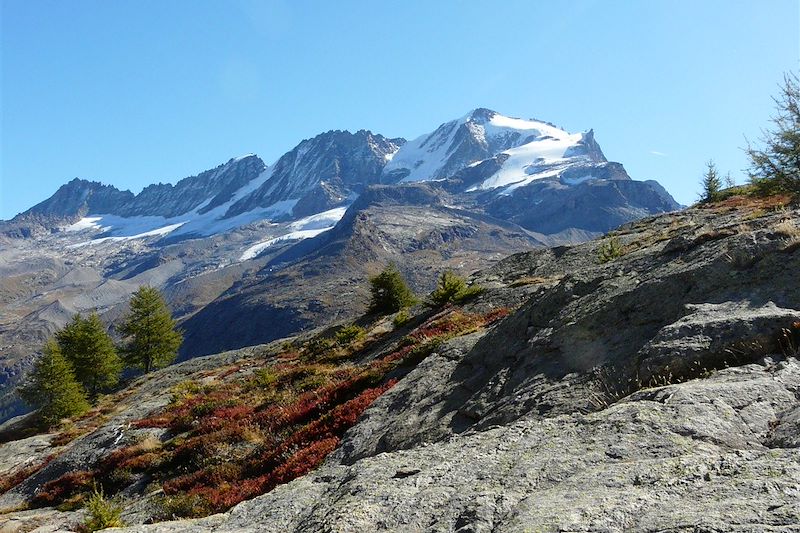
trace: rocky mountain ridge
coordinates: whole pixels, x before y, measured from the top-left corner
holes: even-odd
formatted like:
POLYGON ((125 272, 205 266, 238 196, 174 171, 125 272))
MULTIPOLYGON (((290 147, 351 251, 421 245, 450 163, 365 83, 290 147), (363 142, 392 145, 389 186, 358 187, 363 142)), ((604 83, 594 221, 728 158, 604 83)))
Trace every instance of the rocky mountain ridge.
MULTIPOLYGON (((108 185, 76 179, 64 185, 51 197, 0 226, 1 233, 13 237, 29 237, 36 231, 63 231, 65 220, 74 223, 88 216, 104 235, 138 236, 155 234, 171 237, 200 237, 221 232, 260 220, 298 219, 348 204, 370 185, 403 182, 448 180, 450 192, 460 194, 474 206, 500 212, 491 202, 516 197, 529 186, 545 181, 565 189, 590 181, 631 180, 620 163, 608 163, 591 131, 572 135, 546 122, 506 117, 482 107, 457 120, 444 123, 433 132, 408 142, 401 138, 390 139, 363 129, 355 133, 333 130, 303 141, 269 167, 254 154, 233 159, 214 169, 181 180, 175 184, 152 184, 136 195, 108 185), (135 227, 141 232, 130 234, 128 227, 135 227), (493 191, 480 196, 476 191, 493 191)), ((642 194, 622 200, 633 208, 650 212, 678 207, 666 191, 647 182, 636 182, 641 190, 655 191, 658 201, 640 205, 642 194)), ((577 227, 581 220, 564 220, 577 227)))
POLYGON ((365 281, 392 260, 409 276, 416 291, 429 291, 438 273, 447 268, 466 274, 519 250, 585 241, 630 220, 679 207, 658 183, 631 180, 621 164, 606 161, 592 133, 570 134, 545 122, 511 118, 480 108, 413 141, 389 138, 363 130, 353 133, 335 130, 307 139, 270 166, 253 154, 233 159, 220 166, 176 183, 151 185, 137 195, 93 182, 72 180, 53 196, 0 227, 0 420, 22 408, 11 392, 45 339, 77 312, 97 311, 109 325, 125 311, 126 300, 139 285, 148 284, 162 289, 186 332, 183 358, 265 342, 324 324, 333 317, 354 317, 366 300, 365 281))
MULTIPOLYGON (((123 516, 132 531, 526 531, 797 531, 800 487, 800 351, 800 288, 794 281, 800 258, 800 206, 786 198, 733 198, 721 203, 653 217, 627 224, 596 241, 516 253, 471 276, 485 291, 467 304, 434 311, 414 310, 407 325, 393 326, 391 319, 359 321, 366 329, 366 343, 342 360, 353 366, 402 363, 387 377, 399 380, 371 403, 317 470, 207 518, 143 524, 161 512, 164 494, 150 483, 177 447, 185 451, 213 420, 200 411, 180 430, 191 432, 179 442, 157 422, 181 405, 176 390, 224 390, 247 390, 260 368, 293 364, 285 342, 195 359, 144 377, 116 395, 101 413, 78 423, 75 434, 33 436, 0 445, 0 468, 13 478, 30 456, 29 468, 0 499, 7 528, 72 528, 83 520, 83 510, 61 511, 48 505, 19 510, 37 495, 65 485, 47 485, 67 472, 101 470, 105 457, 130 458, 131 465, 156 465, 131 472, 117 493, 125 502, 123 516)), ((237 446, 252 449, 252 432, 236 438, 229 432, 222 457, 236 457, 237 446)), ((292 340, 291 346, 316 346, 335 329, 292 340)), ((203 495, 226 489, 227 482, 195 487, 203 495)), ((390 187, 369 203, 389 203, 398 189, 390 187)), ((369 209, 350 213, 350 223, 369 222, 369 209)), ((7 440, 23 421, 0 428, 7 440)), ((325 365, 324 352, 302 364, 325 365)), ((218 476, 234 476, 237 469, 218 469, 218 476)), ((252 486, 247 475, 234 486, 252 486)), ((426 189, 409 189, 424 199, 426 189)))

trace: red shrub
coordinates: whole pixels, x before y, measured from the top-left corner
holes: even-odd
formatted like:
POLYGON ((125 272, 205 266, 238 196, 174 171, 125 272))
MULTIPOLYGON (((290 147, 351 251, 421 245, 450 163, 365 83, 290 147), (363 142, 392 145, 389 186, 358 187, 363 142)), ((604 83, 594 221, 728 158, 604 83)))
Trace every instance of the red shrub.
POLYGON ((197 425, 197 433, 209 433, 219 431, 228 428, 232 425, 238 425, 238 422, 247 419, 254 413, 254 406, 235 405, 234 406, 220 407, 214 410, 211 414, 200 419, 197 425))
POLYGON ((340 437, 348 429, 354 425, 358 418, 375 399, 397 383, 397 380, 391 380, 383 386, 363 391, 360 395, 347 402, 336 407, 330 413, 298 430, 285 441, 285 447, 305 446, 311 443, 329 438, 333 436, 340 437))
POLYGON ((409 345, 401 348, 390 354, 381 360, 380 361, 376 361, 373 363, 386 362, 392 362, 401 361, 414 349, 415 345, 409 345))
POLYGON ((254 409, 252 406, 239 405, 235 406, 218 408, 212 413, 211 417, 223 419, 230 421, 242 419, 251 415, 254 409))
POLYGON ((503 307, 494 310, 486 314, 482 317, 484 325, 489 325, 497 321, 510 315, 511 311, 510 309, 503 307))
POLYGON ((4 493, 16 486, 29 477, 33 475, 46 466, 57 456, 54 455, 48 455, 43 462, 22 468, 12 473, 0 478, 0 494, 4 493))
POLYGON ((33 505, 49 505, 90 488, 94 480, 95 472, 91 471, 77 471, 68 473, 54 480, 48 482, 43 485, 32 501, 33 505))
POLYGON ((337 437, 331 437, 312 444, 305 448, 299 450, 286 461, 282 466, 278 468, 268 476, 267 481, 264 485, 265 492, 280 484, 286 483, 296 478, 304 475, 318 466, 325 458, 330 453, 338 446, 340 439, 337 437))
POLYGON ((100 467, 102 471, 110 471, 121 467, 121 465, 130 459, 142 453, 142 449, 134 445, 115 450, 100 461, 100 467))
POLYGON ((172 413, 168 412, 164 412, 153 416, 131 422, 131 426, 138 429, 145 428, 168 428, 172 425, 174 417, 172 413))
POLYGON ((219 374, 217 377, 219 380, 223 380, 233 374, 237 372, 241 369, 241 365, 236 365, 219 374))

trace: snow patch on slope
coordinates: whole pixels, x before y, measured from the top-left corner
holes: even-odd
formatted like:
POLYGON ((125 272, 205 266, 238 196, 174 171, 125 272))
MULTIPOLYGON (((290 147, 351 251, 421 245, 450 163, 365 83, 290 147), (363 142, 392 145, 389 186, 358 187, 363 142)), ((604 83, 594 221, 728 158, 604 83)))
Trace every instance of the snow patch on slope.
POLYGON ((258 220, 274 220, 289 217, 298 200, 294 199, 279 201, 265 208, 259 208, 227 218, 223 218, 230 206, 238 200, 260 187, 271 175, 271 169, 267 169, 236 192, 229 201, 205 213, 199 213, 211 200, 204 202, 192 211, 170 218, 159 216, 144 216, 124 217, 106 214, 91 214, 62 229, 70 233, 91 230, 105 235, 74 246, 80 246, 105 242, 153 237, 162 237, 169 234, 174 236, 195 234, 201 236, 207 236, 221 233, 258 220))
POLYGON ((338 221, 343 217, 346 211, 347 207, 340 207, 303 218, 289 224, 288 228, 292 230, 289 233, 254 244, 245 250, 240 257, 238 261, 245 261, 256 257, 266 250, 277 244, 284 242, 301 240, 314 237, 333 228, 338 221))
POLYGON ((405 169, 409 169, 410 173, 401 181, 407 182, 414 181, 422 181, 437 177, 437 173, 446 163, 450 153, 456 132, 464 119, 452 121, 442 125, 435 132, 421 136, 408 142, 398 150, 384 168, 384 173, 405 169))
POLYGON ((245 261, 256 257, 266 250, 279 243, 284 242, 301 240, 314 237, 332 228, 323 228, 321 229, 304 230, 291 232, 281 236, 258 243, 246 249, 240 257, 238 261, 245 261))
POLYGON ((335 225, 345 214, 347 207, 339 207, 326 211, 305 217, 291 223, 289 227, 294 230, 309 230, 325 228, 329 229, 335 225))

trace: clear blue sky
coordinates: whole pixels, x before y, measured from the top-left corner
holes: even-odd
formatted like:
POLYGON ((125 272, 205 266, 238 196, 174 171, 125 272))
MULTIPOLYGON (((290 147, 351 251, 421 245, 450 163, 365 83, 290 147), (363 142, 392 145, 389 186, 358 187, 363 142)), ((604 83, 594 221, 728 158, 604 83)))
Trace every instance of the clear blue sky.
POLYGON ((800 5, 797 0, 723 1, 678 0, 514 1, 373 1, 127 0, 2 0, 2 129, 0 218, 8 218, 51 195, 59 185, 74 177, 98 180, 137 192, 151 181, 172 182, 252 151, 270 163, 301 140, 329 129, 368 129, 390 136, 413 138, 476 107, 488 107, 508 115, 543 118, 574 132, 592 128, 608 158, 622 162, 634 179, 658 179, 682 204, 695 200, 704 161, 711 158, 742 181, 744 135, 755 139, 773 111, 772 99, 784 71, 797 70, 800 57, 800 5))

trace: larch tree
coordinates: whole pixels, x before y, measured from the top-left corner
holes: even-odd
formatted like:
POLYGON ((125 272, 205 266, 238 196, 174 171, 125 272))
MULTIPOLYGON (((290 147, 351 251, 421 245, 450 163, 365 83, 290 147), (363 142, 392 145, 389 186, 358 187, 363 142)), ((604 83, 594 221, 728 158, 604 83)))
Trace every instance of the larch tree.
POLYGON ((123 365, 112 340, 98 315, 94 312, 84 319, 79 313, 75 315, 72 321, 61 330, 56 333, 55 337, 63 355, 72 366, 77 380, 81 383, 92 400, 96 399, 99 393, 118 384, 123 365))
POLYGON ((85 391, 75 378, 72 367, 63 355, 59 345, 52 339, 45 344, 42 356, 37 360, 24 385, 19 389, 20 397, 31 406, 39 409, 39 415, 44 425, 51 426, 57 423, 61 419, 82 414, 90 408, 85 391))
POLYGON ((382 272, 375 276, 370 278, 371 299, 368 311, 372 313, 383 314, 393 313, 414 304, 417 300, 400 273, 394 264, 390 264, 382 272))
POLYGON ((795 73, 787 73, 784 77, 784 82, 780 89, 780 95, 774 101, 778 112, 771 120, 773 128, 763 131, 762 137, 763 149, 756 149, 748 143, 746 152, 750 160, 749 174, 752 183, 760 192, 766 194, 782 192, 796 194, 800 193, 800 80, 795 73))
POLYGON ((161 293, 155 288, 147 286, 141 286, 132 296, 129 304, 130 310, 119 331, 128 339, 123 351, 125 360, 129 366, 141 369, 145 372, 164 367, 174 361, 183 339, 181 332, 177 330, 176 324, 166 303, 161 293))

